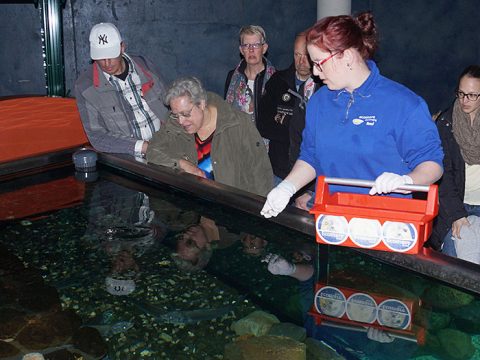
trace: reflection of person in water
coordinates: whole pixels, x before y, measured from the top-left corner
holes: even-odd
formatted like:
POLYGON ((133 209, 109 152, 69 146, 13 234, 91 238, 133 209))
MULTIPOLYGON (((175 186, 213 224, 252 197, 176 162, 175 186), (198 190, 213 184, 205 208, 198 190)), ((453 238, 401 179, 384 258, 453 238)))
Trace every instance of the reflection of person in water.
POLYGON ((272 274, 277 275, 283 275, 290 276, 300 281, 306 281, 310 280, 313 276, 314 272, 314 266, 310 263, 295 263, 292 261, 288 261, 280 255, 274 254, 267 254, 265 258, 261 261, 268 263, 268 269, 272 274))
POLYGON ((238 235, 229 233, 226 228, 219 226, 212 220, 202 216, 197 224, 189 227, 183 232, 176 236, 176 252, 172 256, 177 266, 184 271, 191 272, 199 271, 206 267, 212 255, 213 249, 219 249, 227 247, 231 245, 238 239, 238 235))
POLYGON ((105 279, 106 291, 113 295, 127 295, 131 293, 135 290, 135 281, 139 275, 140 269, 135 259, 131 250, 123 249, 112 257, 112 263, 110 273, 105 279))
POLYGON ((140 271, 139 267, 134 258, 131 250, 125 249, 121 251, 113 258, 111 270, 113 274, 121 274, 131 270, 137 273, 140 271))
POLYGON ((272 283, 281 283, 277 297, 280 296, 283 302, 288 303, 288 316, 298 322, 305 321, 307 314, 313 302, 313 290, 315 278, 314 269, 314 257, 313 257, 315 246, 311 246, 304 244, 296 244, 293 249, 289 246, 283 251, 272 241, 269 251, 275 251, 275 253, 269 252, 261 258, 261 262, 267 264, 266 269, 270 274, 285 276, 296 281, 289 281, 285 279, 280 279, 272 281, 272 283), (286 253, 290 252, 290 256, 285 256, 279 255, 279 252, 286 253), (290 284, 287 288, 284 284, 290 284))
POLYGON ((172 255, 178 267, 185 271, 194 272, 202 269, 207 265, 212 253, 212 241, 216 241, 220 240, 213 235, 215 234, 209 233, 210 236, 208 236, 203 226, 199 224, 200 225, 194 225, 190 227, 184 232, 178 235, 177 238, 176 252, 172 255))
MULTIPOLYGON (((367 358, 373 360, 397 360, 409 358, 417 349, 417 345, 413 340, 409 341, 398 338, 386 328, 380 328, 364 323, 363 327, 356 323, 346 323, 335 320, 339 312, 333 311, 330 315, 327 310, 322 313, 331 316, 329 319, 324 319, 321 324, 316 324, 312 315, 306 317, 305 326, 308 336, 324 341, 338 351, 342 355, 348 358, 352 356, 356 358, 367 358)), ((322 283, 326 283, 328 287, 334 287, 356 289, 358 293, 369 294, 365 290, 372 286, 362 276, 362 270, 350 269, 343 267, 336 272, 330 267, 328 274, 322 279, 322 283)), ((367 302, 365 306, 361 306, 362 302, 352 303, 347 302, 346 306, 350 316, 346 315, 351 320, 371 322, 372 306, 367 302)), ((309 307, 310 310, 315 300, 320 308, 331 306, 332 300, 328 305, 328 299, 314 297, 309 307), (324 304, 322 300, 327 300, 324 304)), ((377 287, 382 288, 381 282, 377 279, 371 280, 377 287)), ((391 283, 386 283, 385 288, 390 289, 391 283)), ((309 292, 315 293, 314 287, 309 292)))
POLYGON ((315 280, 317 276, 315 271, 316 267, 312 260, 316 258, 313 253, 315 249, 307 245, 301 245, 293 252, 292 259, 286 258, 277 254, 267 254, 262 261, 267 263, 268 271, 273 274, 287 276, 299 280, 298 285, 298 308, 301 309, 308 336, 324 341, 333 346, 338 343, 339 349, 346 348, 345 343, 357 353, 363 352, 376 355, 373 359, 399 359, 394 351, 391 357, 385 355, 392 351, 388 344, 394 341, 401 343, 401 348, 406 354, 416 348, 416 344, 395 339, 389 332, 372 327, 365 326, 356 331, 349 329, 335 328, 322 325, 316 325, 313 318, 307 314, 312 307, 314 299, 314 292, 315 280), (376 351, 384 356, 377 357, 376 351), (367 339, 372 340, 370 343, 367 339))
POLYGON ((313 262, 315 250, 315 246, 307 243, 302 243, 296 245, 291 255, 291 260, 288 260, 277 254, 269 253, 261 260, 269 265, 267 267, 269 272, 275 275, 283 275, 290 276, 300 281, 308 281, 313 278, 314 272, 313 262))
POLYGON ((135 290, 135 281, 141 272, 138 263, 138 259, 157 242, 162 240, 166 236, 168 229, 155 215, 154 211, 150 207, 150 199, 146 194, 109 182, 101 181, 92 185, 91 191, 88 196, 89 208, 89 222, 83 239, 94 249, 103 249, 102 254, 106 254, 110 261, 110 268, 105 279, 106 290, 113 295, 127 295, 135 290))
POLYGON ((268 243, 265 239, 255 236, 251 234, 245 234, 241 239, 243 250, 244 253, 255 257, 264 254, 266 247, 268 243))

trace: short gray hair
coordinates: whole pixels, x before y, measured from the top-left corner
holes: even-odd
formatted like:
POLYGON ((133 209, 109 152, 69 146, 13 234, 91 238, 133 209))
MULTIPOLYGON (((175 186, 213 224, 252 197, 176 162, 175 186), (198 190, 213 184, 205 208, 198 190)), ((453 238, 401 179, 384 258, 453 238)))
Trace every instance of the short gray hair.
POLYGON ((245 35, 259 35, 262 43, 266 43, 266 35, 265 31, 261 26, 255 25, 248 25, 242 27, 239 32, 239 41, 241 45, 242 43, 242 37, 245 35))
POLYGON ((196 263, 182 258, 179 254, 175 252, 170 255, 179 270, 192 273, 197 272, 205 268, 208 264, 211 258, 213 250, 209 246, 200 251, 198 258, 196 263))
POLYGON ((179 97, 186 96, 190 98, 193 104, 198 105, 203 101, 207 101, 207 93, 199 79, 195 77, 183 77, 174 81, 168 88, 165 95, 164 102, 166 106, 170 106, 170 102, 174 99, 179 97))

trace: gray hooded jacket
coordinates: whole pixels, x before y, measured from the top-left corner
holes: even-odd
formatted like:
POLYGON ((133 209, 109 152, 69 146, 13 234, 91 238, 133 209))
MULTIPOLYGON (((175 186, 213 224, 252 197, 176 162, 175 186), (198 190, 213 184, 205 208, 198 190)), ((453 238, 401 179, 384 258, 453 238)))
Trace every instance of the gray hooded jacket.
MULTIPOLYGON (((135 144, 137 140, 132 127, 132 120, 135 116, 127 101, 103 75, 99 66, 95 62, 91 68, 81 75, 77 80, 75 86, 75 93, 77 105, 86 134, 92 146, 99 151, 113 153, 126 153, 134 156, 135 144)), ((135 63, 137 72, 141 80, 143 97, 151 109, 160 120, 162 126, 167 116, 167 110, 163 103, 163 99, 165 91, 163 82, 159 76, 153 72, 153 65, 143 57, 129 56, 135 63)))

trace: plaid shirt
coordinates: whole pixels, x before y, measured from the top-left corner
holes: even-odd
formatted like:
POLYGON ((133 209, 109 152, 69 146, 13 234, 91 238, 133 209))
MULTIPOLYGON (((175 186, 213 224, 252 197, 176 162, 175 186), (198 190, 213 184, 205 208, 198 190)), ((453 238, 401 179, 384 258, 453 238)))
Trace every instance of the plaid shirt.
POLYGON ((135 68, 134 62, 130 59, 128 55, 123 54, 124 59, 128 62, 129 68, 128 74, 125 81, 104 72, 105 77, 110 81, 117 91, 121 93, 125 99, 130 105, 135 116, 135 118, 131 120, 136 139, 141 139, 135 145, 135 156, 142 156, 141 151, 144 141, 150 140, 155 132, 159 130, 160 126, 160 121, 158 118, 149 107, 147 103, 143 98, 141 87, 142 86, 140 78, 135 68))

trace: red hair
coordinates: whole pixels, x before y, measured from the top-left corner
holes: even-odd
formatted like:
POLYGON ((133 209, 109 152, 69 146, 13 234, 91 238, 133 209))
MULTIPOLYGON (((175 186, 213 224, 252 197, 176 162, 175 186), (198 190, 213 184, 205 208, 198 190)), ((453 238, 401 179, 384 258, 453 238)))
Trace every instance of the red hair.
POLYGON ((312 44, 323 50, 331 52, 342 52, 350 48, 354 48, 359 52, 363 59, 369 59, 373 57, 378 45, 376 27, 372 12, 363 12, 354 17, 346 15, 326 17, 320 20, 307 31, 306 39, 308 44, 312 44))

